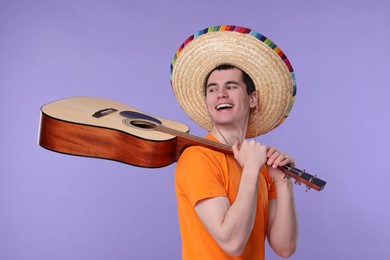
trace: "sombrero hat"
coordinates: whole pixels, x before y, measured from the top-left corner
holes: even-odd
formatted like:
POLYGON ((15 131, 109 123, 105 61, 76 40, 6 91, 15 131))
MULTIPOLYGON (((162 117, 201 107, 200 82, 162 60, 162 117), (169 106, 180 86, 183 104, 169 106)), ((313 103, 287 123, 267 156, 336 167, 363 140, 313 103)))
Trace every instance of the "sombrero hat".
POLYGON ((196 33, 187 39, 176 52, 171 64, 170 79, 174 93, 180 105, 186 114, 196 123, 208 131, 213 127, 206 108, 203 88, 206 77, 215 67, 224 64, 232 65, 239 68, 247 73, 253 81, 259 94, 259 102, 258 113, 251 113, 248 125, 246 136, 248 138, 267 133, 279 125, 287 118, 295 100, 296 91, 295 74, 289 61, 281 49, 266 37, 250 29, 242 27, 225 25, 207 28, 196 33))

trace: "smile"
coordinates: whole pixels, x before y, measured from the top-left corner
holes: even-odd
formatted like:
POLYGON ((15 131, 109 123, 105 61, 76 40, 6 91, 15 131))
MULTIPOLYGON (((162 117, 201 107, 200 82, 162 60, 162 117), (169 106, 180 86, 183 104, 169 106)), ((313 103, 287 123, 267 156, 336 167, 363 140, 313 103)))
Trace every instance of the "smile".
POLYGON ((220 104, 215 107, 217 110, 227 109, 228 108, 232 108, 233 106, 233 104, 225 103, 224 104, 220 104))

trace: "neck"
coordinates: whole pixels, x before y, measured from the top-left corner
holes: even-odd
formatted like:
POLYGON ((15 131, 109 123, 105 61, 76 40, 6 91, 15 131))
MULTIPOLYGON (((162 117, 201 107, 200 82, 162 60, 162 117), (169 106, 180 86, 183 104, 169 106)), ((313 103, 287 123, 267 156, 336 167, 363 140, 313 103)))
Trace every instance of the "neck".
POLYGON ((244 129, 244 131, 241 129, 236 130, 232 129, 227 129, 222 127, 218 127, 214 126, 211 130, 210 133, 220 142, 231 146, 238 140, 241 144, 244 139, 245 139, 246 129, 244 129))

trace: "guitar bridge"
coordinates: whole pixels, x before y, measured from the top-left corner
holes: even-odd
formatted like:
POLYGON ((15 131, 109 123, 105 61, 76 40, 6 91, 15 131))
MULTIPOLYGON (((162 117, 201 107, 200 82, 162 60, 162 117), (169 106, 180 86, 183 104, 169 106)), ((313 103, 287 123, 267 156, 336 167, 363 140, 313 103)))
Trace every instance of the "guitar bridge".
POLYGON ((95 112, 92 116, 96 118, 100 118, 102 117, 118 111, 117 109, 111 108, 106 108, 95 112))

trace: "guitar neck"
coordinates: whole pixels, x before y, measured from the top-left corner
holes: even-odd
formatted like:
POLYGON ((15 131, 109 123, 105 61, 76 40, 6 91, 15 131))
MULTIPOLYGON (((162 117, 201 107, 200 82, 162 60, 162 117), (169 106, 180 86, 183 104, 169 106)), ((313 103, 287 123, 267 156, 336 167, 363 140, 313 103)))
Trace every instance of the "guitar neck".
MULTIPOLYGON (((177 137, 178 139, 176 154, 176 161, 178 160, 183 151, 187 148, 191 146, 201 146, 224 153, 233 154, 232 148, 227 145, 219 143, 203 138, 173 129, 166 127, 162 125, 156 125, 154 130, 172 135, 177 137)), ((307 192, 311 187, 312 188, 318 191, 322 190, 325 186, 326 182, 320 179, 315 176, 309 174, 305 171, 297 168, 292 165, 288 165, 279 167, 283 172, 286 178, 294 178, 297 185, 302 183, 306 185, 307 192)))
POLYGON ((184 132, 179 131, 171 128, 166 127, 162 125, 158 125, 153 129, 161 132, 166 133, 177 137, 179 141, 178 140, 176 155, 176 161, 178 160, 182 152, 187 148, 191 146, 201 146, 214 150, 224 153, 232 154, 233 152, 231 148, 227 145, 219 143, 203 138, 184 132))

